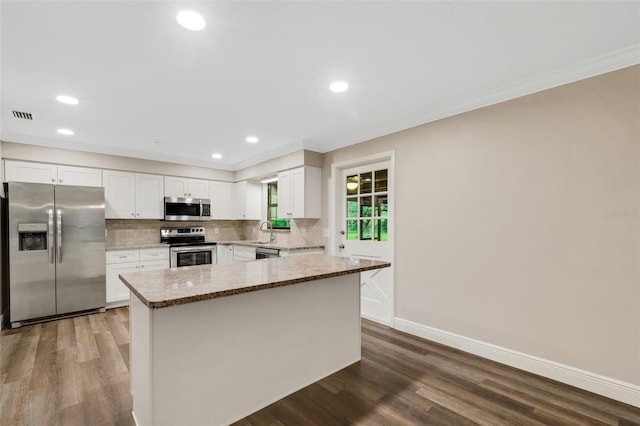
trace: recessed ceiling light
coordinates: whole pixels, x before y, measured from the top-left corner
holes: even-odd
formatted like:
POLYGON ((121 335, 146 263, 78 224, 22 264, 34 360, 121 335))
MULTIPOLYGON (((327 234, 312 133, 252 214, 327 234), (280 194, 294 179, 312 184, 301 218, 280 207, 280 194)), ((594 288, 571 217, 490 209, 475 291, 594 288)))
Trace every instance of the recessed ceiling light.
POLYGON ((177 15, 177 20, 180 25, 187 29, 194 31, 199 31, 205 28, 206 24, 204 18, 199 14, 195 12, 187 10, 182 10, 177 15))
POLYGON ((254 136, 250 136, 246 138, 246 141, 250 143, 256 143, 260 140, 256 137, 254 136))
POLYGON ((74 132, 72 130, 68 129, 61 128, 57 130, 58 133, 63 135, 67 135, 69 136, 74 135, 74 132))
POLYGON ((332 92, 339 93, 347 91, 349 87, 347 83, 343 81, 336 81, 331 83, 329 87, 332 92))
POLYGON ((56 100, 62 103, 73 105, 77 105, 79 103, 78 99, 71 96, 65 95, 60 95, 56 97, 56 100))
POLYGON ((223 156, 219 153, 214 153, 213 155, 212 153, 212 158, 217 159, 221 159, 223 156))

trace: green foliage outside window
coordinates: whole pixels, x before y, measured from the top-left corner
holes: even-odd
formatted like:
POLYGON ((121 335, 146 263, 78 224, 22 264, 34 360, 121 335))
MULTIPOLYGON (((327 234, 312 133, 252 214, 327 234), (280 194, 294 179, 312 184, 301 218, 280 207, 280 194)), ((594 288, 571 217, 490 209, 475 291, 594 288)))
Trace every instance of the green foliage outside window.
POLYGON ((290 220, 286 219, 278 218, 277 209, 278 205, 277 182, 267 183, 267 220, 270 221, 274 229, 290 229, 290 220))

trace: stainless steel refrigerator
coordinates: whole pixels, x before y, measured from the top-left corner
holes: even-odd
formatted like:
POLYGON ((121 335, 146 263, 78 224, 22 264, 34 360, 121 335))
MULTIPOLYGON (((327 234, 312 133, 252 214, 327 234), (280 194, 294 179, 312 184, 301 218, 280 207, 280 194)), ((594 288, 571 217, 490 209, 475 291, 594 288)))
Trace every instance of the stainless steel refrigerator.
POLYGON ((105 262, 105 205, 103 188, 10 182, 5 184, 7 233, 9 262, 8 273, 8 306, 11 325, 16 326, 27 320, 105 307, 106 303, 105 262))

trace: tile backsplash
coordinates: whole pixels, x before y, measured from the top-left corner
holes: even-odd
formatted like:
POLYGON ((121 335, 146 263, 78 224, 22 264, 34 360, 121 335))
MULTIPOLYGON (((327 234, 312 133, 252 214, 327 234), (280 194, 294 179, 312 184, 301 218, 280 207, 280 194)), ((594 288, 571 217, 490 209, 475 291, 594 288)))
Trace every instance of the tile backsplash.
MULTIPOLYGON (((119 246, 133 244, 152 244, 160 242, 160 227, 204 227, 206 241, 259 240, 266 241, 269 237, 269 232, 259 231, 260 221, 223 220, 203 222, 170 222, 159 220, 152 220, 106 219, 107 247, 119 246)), ((319 219, 298 219, 291 221, 291 229, 287 231, 275 230, 276 243, 285 244, 294 243, 319 244, 323 242, 319 219)))

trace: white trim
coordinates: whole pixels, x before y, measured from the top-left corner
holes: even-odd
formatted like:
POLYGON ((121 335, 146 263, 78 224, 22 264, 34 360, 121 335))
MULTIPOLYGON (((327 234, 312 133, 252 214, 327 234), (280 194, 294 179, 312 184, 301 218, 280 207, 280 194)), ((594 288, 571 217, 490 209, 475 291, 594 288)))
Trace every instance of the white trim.
POLYGON ((561 68, 554 71, 542 74, 482 93, 477 94, 448 104, 438 105, 423 111, 393 125, 373 129, 365 134, 361 133, 348 135, 341 139, 336 140, 331 144, 324 144, 321 152, 327 152, 432 122, 438 120, 524 96, 538 92, 635 65, 640 64, 640 43, 630 46, 586 61, 561 68))
POLYGON ((395 318, 395 329, 435 342, 536 374, 567 384, 619 401, 635 406, 640 408, 640 386, 625 382, 567 365, 474 339, 399 318, 395 318))

